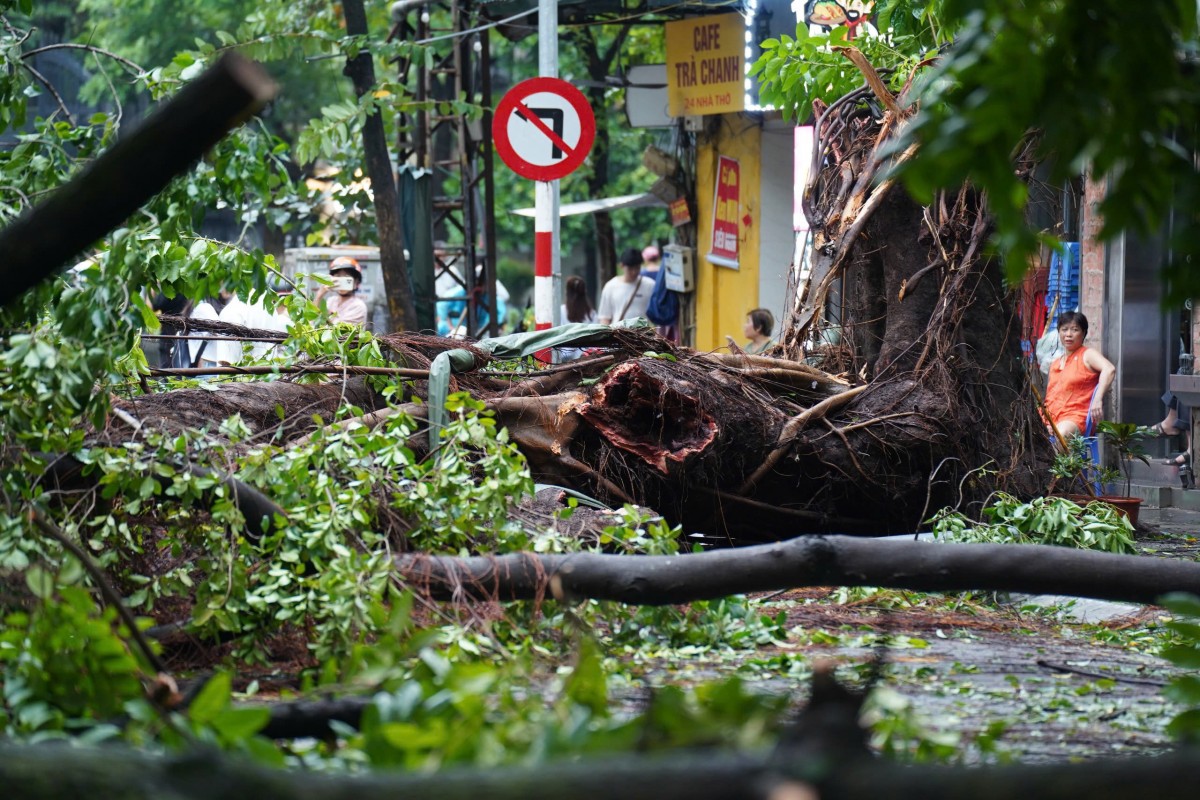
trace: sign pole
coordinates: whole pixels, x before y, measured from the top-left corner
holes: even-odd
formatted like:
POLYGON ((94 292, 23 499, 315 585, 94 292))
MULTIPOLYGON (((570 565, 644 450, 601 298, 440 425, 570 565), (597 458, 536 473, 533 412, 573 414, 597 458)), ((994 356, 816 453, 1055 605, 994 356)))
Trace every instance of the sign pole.
MULTIPOLYGON (((493 114, 492 134, 497 155, 516 173, 535 182, 535 274, 534 293, 536 329, 541 330, 560 322, 561 295, 559 247, 559 212, 558 181, 584 163, 594 142, 596 130, 594 114, 586 97, 573 85, 554 77, 539 76, 520 82, 505 94, 493 114)), ((552 355, 548 349, 535 354, 540 361, 550 362, 552 355)))
MULTIPOLYGON (((536 329, 541 330, 561 323, 560 314, 562 290, 561 279, 559 193, 561 183, 557 179, 549 181, 537 181, 535 185, 535 309, 536 329)), ((557 0, 538 0, 538 31, 539 73, 541 77, 558 78, 558 43, 557 0)))

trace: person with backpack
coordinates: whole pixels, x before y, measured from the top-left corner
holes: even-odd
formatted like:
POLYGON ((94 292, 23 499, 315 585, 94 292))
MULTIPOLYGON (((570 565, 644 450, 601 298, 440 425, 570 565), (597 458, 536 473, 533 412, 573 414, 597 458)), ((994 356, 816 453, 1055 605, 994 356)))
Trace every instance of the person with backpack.
POLYGON ((646 312, 646 317, 655 324, 657 333, 668 341, 675 342, 679 341, 678 330, 678 322, 679 306, 678 295, 666 286, 667 271, 661 267, 661 257, 658 248, 652 245, 643 250, 643 274, 649 273, 654 278, 654 285, 646 312))

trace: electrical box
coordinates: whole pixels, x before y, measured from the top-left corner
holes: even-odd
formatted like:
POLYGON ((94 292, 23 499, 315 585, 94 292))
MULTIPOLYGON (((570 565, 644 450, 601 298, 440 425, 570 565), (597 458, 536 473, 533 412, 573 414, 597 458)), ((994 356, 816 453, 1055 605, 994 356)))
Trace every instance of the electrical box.
POLYGON ((668 245, 663 248, 662 259, 662 269, 666 272, 664 280, 667 289, 678 292, 693 292, 695 282, 694 263, 694 252, 693 248, 677 245, 668 245))

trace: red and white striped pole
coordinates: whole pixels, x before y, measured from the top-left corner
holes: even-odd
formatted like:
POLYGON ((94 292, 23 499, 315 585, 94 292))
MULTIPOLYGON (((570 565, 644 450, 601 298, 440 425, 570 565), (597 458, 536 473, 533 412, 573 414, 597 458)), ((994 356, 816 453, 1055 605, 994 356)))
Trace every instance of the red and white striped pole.
POLYGON ((553 203, 551 196, 552 182, 535 181, 535 236, 534 271, 535 275, 534 290, 536 330, 551 328, 555 321, 553 311, 556 238, 551 212, 553 203))
MULTIPOLYGON (((536 330, 547 329, 560 322, 559 298, 562 293, 559 284, 561 274, 559 230, 559 181, 535 181, 535 278, 534 293, 536 330)), ((543 77, 558 77, 558 25, 557 14, 558 0, 539 0, 538 25, 539 75, 543 77)), ((538 360, 548 363, 552 360, 552 352, 548 349, 535 354, 538 360)))

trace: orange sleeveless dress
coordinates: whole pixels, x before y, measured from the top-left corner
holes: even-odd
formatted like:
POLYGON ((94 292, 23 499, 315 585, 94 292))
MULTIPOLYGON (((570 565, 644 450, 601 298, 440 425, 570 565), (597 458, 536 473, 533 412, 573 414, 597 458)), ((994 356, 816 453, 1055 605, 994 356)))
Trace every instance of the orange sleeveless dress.
POLYGON ((1056 424, 1065 419, 1075 422, 1080 431, 1084 431, 1091 400, 1099 381, 1100 373, 1092 370, 1084 364, 1084 353, 1087 348, 1082 346, 1075 351, 1054 360, 1051 365, 1045 399, 1046 411, 1050 421, 1056 424))

